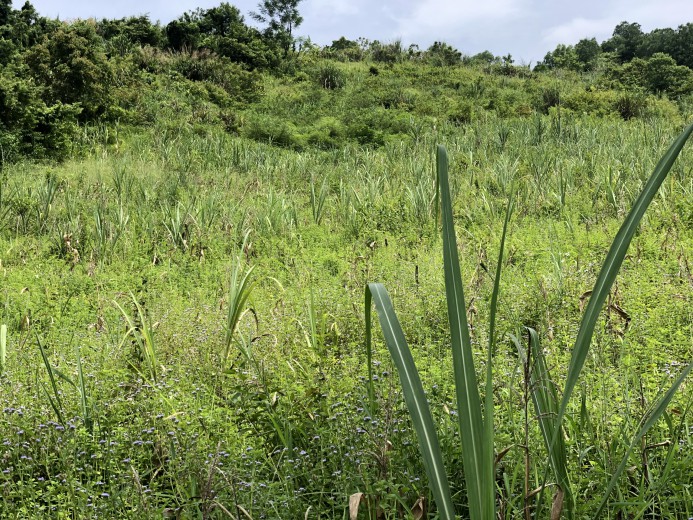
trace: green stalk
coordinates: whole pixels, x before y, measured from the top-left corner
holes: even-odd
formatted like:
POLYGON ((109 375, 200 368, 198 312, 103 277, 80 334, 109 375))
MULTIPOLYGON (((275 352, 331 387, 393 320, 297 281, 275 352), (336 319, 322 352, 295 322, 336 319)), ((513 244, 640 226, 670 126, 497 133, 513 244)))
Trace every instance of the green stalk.
MULTIPOLYGON (((567 466, 567 451, 564 439, 560 433, 555 431, 557 424, 555 420, 559 401, 556 385, 551 379, 543 350, 540 345, 539 337, 534 329, 526 327, 529 337, 529 354, 532 360, 523 360, 530 363, 530 373, 531 395, 540 428, 551 466, 556 477, 558 485, 564 496, 563 500, 570 518, 574 518, 574 499, 567 466), (557 441, 552 445, 553 435, 557 435, 557 441)), ((517 340, 513 338, 522 358, 526 358, 525 351, 517 340)))
POLYGON ((91 434, 93 431, 93 420, 86 390, 85 377, 84 379, 81 356, 78 346, 76 349, 76 356, 78 372, 78 391, 80 395, 80 402, 83 421, 87 431, 91 434))
MULTIPOLYGON (((489 341, 487 353, 486 378, 485 390, 483 448, 484 449, 483 456, 484 465, 490 468, 494 468, 494 410, 493 387, 493 357, 495 350, 495 327, 503 259, 507 230, 513 208, 513 202, 511 197, 507 204, 506 212, 500 244, 499 253, 490 305, 489 336, 489 341)), ((490 469, 491 475, 486 478, 494 479, 493 469, 490 469)))
POLYGON ((62 412, 63 407, 57 387, 57 384, 55 379, 54 370, 49 361, 39 335, 36 335, 38 345, 46 370, 48 374, 53 392, 52 397, 51 395, 42 383, 42 387, 48 399, 50 404, 53 409, 60 424, 64 425, 65 423, 62 412))

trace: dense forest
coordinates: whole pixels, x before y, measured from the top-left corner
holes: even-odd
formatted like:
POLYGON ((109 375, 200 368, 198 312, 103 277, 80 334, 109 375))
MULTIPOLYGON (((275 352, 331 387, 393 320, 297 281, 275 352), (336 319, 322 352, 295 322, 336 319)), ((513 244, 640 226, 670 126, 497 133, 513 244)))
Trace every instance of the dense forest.
POLYGON ((603 43, 589 37, 554 49, 532 68, 487 51, 469 57, 443 41, 427 47, 340 37, 323 47, 295 34, 302 23, 301 0, 263 0, 246 16, 230 4, 187 12, 164 26, 144 16, 62 21, 41 16, 28 1, 19 10, 0 0, 0 519, 326 519, 373 520, 692 519, 693 515, 693 391, 693 155, 687 140, 693 128, 693 23, 646 32, 636 23, 622 22, 603 43))

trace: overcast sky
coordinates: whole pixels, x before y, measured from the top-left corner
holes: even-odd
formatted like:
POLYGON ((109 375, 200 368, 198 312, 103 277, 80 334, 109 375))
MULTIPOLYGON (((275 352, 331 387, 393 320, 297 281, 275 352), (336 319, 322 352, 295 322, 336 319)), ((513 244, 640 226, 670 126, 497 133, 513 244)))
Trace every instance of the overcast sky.
MULTIPOLYGON (((400 38, 406 46, 416 42, 423 50, 437 40, 447 42, 466 54, 475 54, 487 49, 497 55, 511 54, 517 63, 534 64, 559 43, 574 44, 582 38, 596 37, 599 42, 610 37, 614 27, 622 21, 640 23, 646 32, 656 28, 675 27, 693 21, 693 0, 583 0, 568 2, 549 0, 303 0, 298 7, 305 20, 296 33, 301 36, 309 36, 316 44, 325 45, 342 36, 352 39, 360 37, 388 42, 400 38)), ((135 15, 148 14, 151 20, 166 23, 197 7, 207 8, 219 5, 220 0, 94 0, 86 1, 64 0, 33 0, 33 4, 41 15, 66 19, 95 17, 100 18, 118 18, 135 15)), ((249 22, 247 13, 257 7, 258 0, 239 0, 228 2, 239 8, 249 22)), ((19 8, 25 0, 14 0, 14 8, 19 8)))

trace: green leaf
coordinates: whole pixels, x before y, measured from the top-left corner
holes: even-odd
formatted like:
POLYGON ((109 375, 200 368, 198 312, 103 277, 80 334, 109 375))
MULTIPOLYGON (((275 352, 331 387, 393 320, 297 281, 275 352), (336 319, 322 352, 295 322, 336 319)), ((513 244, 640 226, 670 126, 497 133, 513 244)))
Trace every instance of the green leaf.
POLYGON ((365 301, 366 319, 366 346, 369 363, 372 358, 371 349, 371 304, 375 305, 387 347, 398 371, 404 396, 419 442, 419 447, 431 489, 439 511, 440 519, 451 520, 455 519, 450 490, 435 427, 419 375, 388 293, 382 284, 372 283, 366 287, 365 301))
POLYGON ((599 314, 616 278, 633 237, 646 211, 683 147, 693 132, 693 124, 690 124, 677 138, 657 164, 652 174, 618 232, 611 246, 597 279, 579 329, 571 356, 561 403, 558 411, 552 440, 549 446, 549 453, 553 452, 559 436, 560 428, 569 402, 587 357, 599 314))
POLYGON ((460 432, 462 444, 462 454, 471 520, 483 520, 495 517, 495 482, 493 478, 493 464, 485 460, 483 438, 485 429, 482 417, 481 405, 466 314, 466 310, 460 271, 448 177, 448 160, 445 148, 439 144, 437 151, 437 173, 440 195, 442 222, 444 269, 446 295, 451 336, 451 340, 460 432))
MULTIPOLYGON (((567 450, 560 426, 555 420, 557 414, 559 402, 556 385, 551 379, 543 350, 541 348, 539 337, 534 329, 526 327, 529 335, 530 372, 531 395, 550 463, 556 477, 557 482, 564 494, 564 502, 570 518, 574 517, 574 501, 567 464, 567 450), (555 435, 557 442, 551 443, 555 435), (559 432, 555 431, 558 424, 559 432)), ((519 348, 522 357, 524 354, 523 349, 519 348)))
POLYGON ((612 476, 604 494, 602 501, 594 517, 596 519, 601 518, 601 513, 606 505, 611 494, 628 463, 628 459, 635 448, 653 425, 654 425, 665 412, 667 407, 673 398, 679 387, 688 376, 693 368, 693 362, 690 362, 668 390, 660 399, 656 404, 653 409, 641 422, 640 430, 633 438, 621 462, 612 476))
POLYGON ((7 326, 3 323, 0 327, 0 374, 4 369, 6 364, 7 344, 7 326))
MULTIPOLYGON (((579 329, 575 344, 572 353, 560 407, 556 418, 557 424, 561 423, 566 411, 569 402, 588 354, 594 329, 600 312, 620 269, 628 248, 645 212, 671 168, 681 150, 693 131, 693 124, 686 128, 671 146, 656 166, 653 173, 618 232, 613 242, 597 279, 579 329)), ((554 435, 553 445, 560 429, 557 428, 554 435)))
POLYGON ((36 335, 38 345, 46 370, 48 374, 53 392, 53 396, 50 395, 44 384, 42 387, 50 403, 56 414, 59 423, 63 425, 65 424, 62 413, 63 407, 58 390, 54 370, 49 361, 39 335, 36 335))

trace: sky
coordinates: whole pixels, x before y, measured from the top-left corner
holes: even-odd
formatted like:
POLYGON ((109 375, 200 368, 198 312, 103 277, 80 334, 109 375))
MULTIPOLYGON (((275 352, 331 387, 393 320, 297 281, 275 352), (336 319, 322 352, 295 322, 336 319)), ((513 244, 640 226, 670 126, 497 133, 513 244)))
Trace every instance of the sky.
MULTIPOLYGON (((638 22, 646 33, 656 28, 675 27, 693 21, 693 0, 583 0, 568 2, 549 0, 302 0, 298 8, 305 20, 296 32, 296 36, 308 36, 316 44, 327 45, 342 36, 350 39, 365 38, 388 43, 400 38, 405 46, 415 42, 423 50, 436 41, 443 41, 470 56, 488 49, 497 56, 511 54, 516 63, 534 65, 560 43, 573 44, 584 38, 596 38, 600 42, 610 37, 615 26, 622 21, 638 22)), ((42 16, 67 20, 77 18, 118 18, 147 14, 151 20, 166 23, 197 7, 208 8, 219 5, 222 0, 93 0, 87 1, 65 0, 33 0, 32 4, 42 16)), ((247 23, 252 23, 247 14, 257 8, 258 0, 229 1, 245 15, 247 23)), ((14 7, 19 9, 25 0, 14 0, 14 7)))

